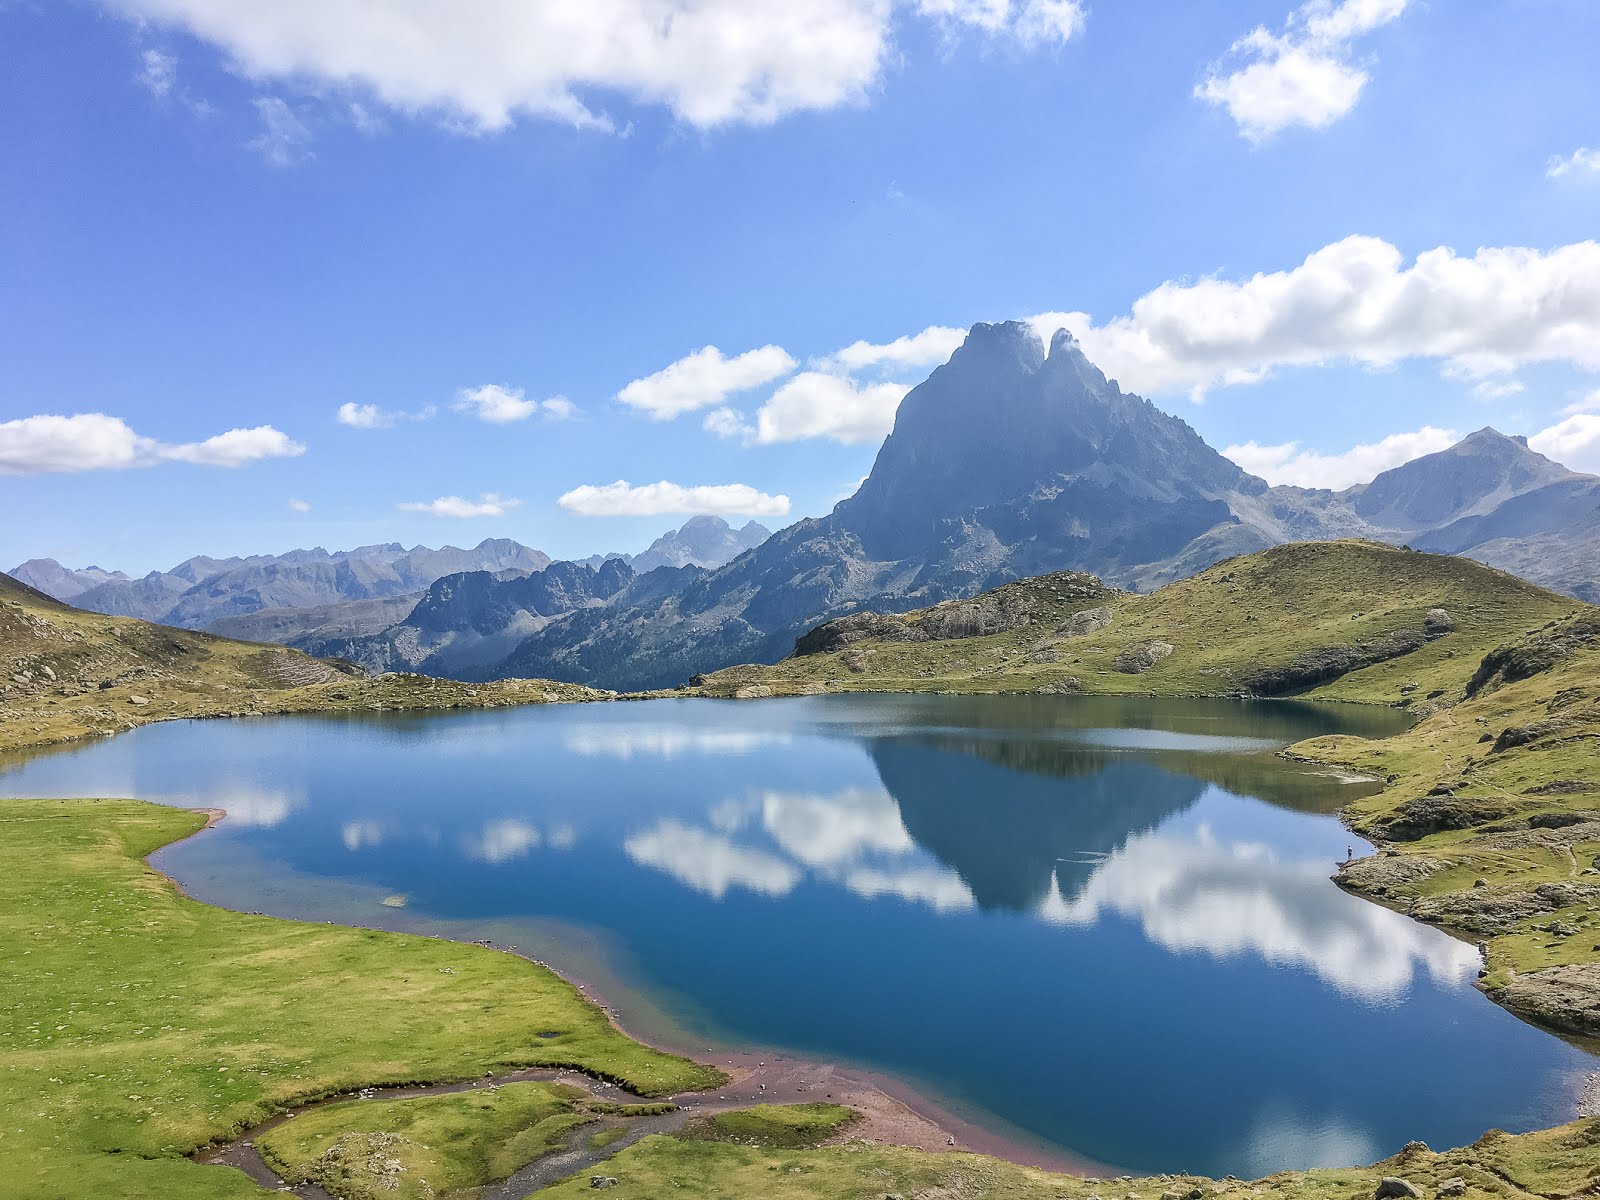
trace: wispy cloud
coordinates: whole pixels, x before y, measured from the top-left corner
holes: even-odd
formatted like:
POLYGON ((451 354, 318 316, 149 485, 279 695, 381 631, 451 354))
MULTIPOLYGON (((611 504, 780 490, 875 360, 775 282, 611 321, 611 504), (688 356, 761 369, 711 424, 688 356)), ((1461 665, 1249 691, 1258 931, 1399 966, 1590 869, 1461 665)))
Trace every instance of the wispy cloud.
POLYGON ((541 400, 527 398, 523 389, 500 384, 487 384, 461 390, 452 406, 455 410, 491 424, 510 424, 540 415, 551 420, 569 419, 577 413, 577 407, 563 395, 541 400))
POLYGON ((1548 178, 1559 179, 1570 177, 1591 177, 1600 176, 1600 149, 1585 147, 1580 147, 1567 156, 1554 156, 1548 161, 1546 173, 1548 178))
POLYGON ((260 132, 246 143, 249 148, 256 151, 270 164, 276 167, 286 168, 313 158, 313 153, 309 148, 313 140, 312 132, 288 103, 281 98, 262 96, 253 101, 261 126, 260 132))
POLYGON ((632 381, 618 392, 617 399, 625 405, 658 420, 667 420, 687 412, 723 405, 730 395, 764 385, 791 373, 797 365, 796 360, 778 345, 768 345, 727 358, 716 346, 708 345, 674 362, 654 374, 632 381))
POLYGON ((521 503, 520 499, 503 497, 495 493, 484 493, 476 502, 457 496, 444 496, 431 501, 402 502, 396 506, 401 511, 424 513, 443 518, 462 519, 503 516, 511 509, 518 507, 521 503))
POLYGON ((696 514, 719 515, 781 516, 789 513, 791 502, 787 495, 769 495, 745 484, 684 486, 664 481, 634 487, 623 479, 604 485, 584 485, 562 494, 557 503, 565 510, 584 516, 646 516, 696 514))
POLYGON ((388 429, 401 422, 429 420, 436 415, 437 410, 432 404, 416 411, 392 410, 370 403, 347 402, 340 405, 336 412, 336 421, 348 427, 363 430, 388 429))

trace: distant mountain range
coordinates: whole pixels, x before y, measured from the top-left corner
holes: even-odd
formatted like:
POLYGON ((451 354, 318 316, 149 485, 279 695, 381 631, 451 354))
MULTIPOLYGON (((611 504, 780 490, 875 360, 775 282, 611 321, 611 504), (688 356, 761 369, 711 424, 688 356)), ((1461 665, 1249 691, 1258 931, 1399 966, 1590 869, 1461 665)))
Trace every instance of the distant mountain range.
POLYGON ((93 568, 74 574, 51 562, 24 564, 17 576, 51 594, 83 584, 72 602, 107 612, 136 603, 143 584, 172 623, 211 621, 230 636, 274 638, 316 654, 346 657, 374 670, 407 669, 466 678, 541 677, 620 689, 674 686, 697 674, 741 662, 774 661, 790 652, 796 637, 821 621, 859 611, 903 612, 1049 571, 1084 571, 1119 587, 1147 591, 1228 558, 1289 542, 1357 537, 1465 555, 1587 600, 1600 601, 1600 478, 1575 473, 1490 428, 1343 492, 1268 485, 1213 449, 1189 425, 1107 380, 1065 330, 1045 348, 1027 325, 977 324, 951 359, 906 396, 869 477, 827 517, 801 521, 772 535, 756 524, 735 531, 717 518, 697 518, 635 557, 612 555, 551 567, 537 551, 487 542, 473 551, 426 551, 488 558, 426 579, 403 614, 401 578, 346 583, 336 556, 304 551, 316 561, 247 560, 205 577, 188 563, 162 577, 129 582, 93 568), (253 572, 286 572, 296 583, 273 590, 253 572), (504 561, 510 547, 544 562, 504 561))
MULTIPOLYGON (((18 566, 9 574, 46 594, 92 611, 215 632, 240 639, 297 643, 313 636, 319 642, 359 636, 403 622, 439 579, 478 575, 506 585, 551 566, 550 556, 509 539, 487 539, 470 549, 380 544, 330 552, 319 547, 282 554, 220 559, 201 556, 137 579, 95 566, 73 571, 52 559, 33 559, 18 566)), ((596 562, 616 561, 642 572, 658 566, 720 566, 771 534, 753 521, 737 531, 717 517, 694 517, 681 528, 662 535, 642 554, 598 556, 596 562)), ((505 631, 538 626, 506 615, 505 631)), ((464 586, 444 590, 448 596, 462 592, 464 586)))
MULTIPOLYGON (((1026 325, 977 325, 948 362, 907 395, 871 473, 855 494, 823 519, 799 521, 716 571, 691 568, 590 582, 583 602, 565 615, 544 619, 499 662, 476 661, 472 677, 547 677, 618 688, 673 686, 708 670, 744 661, 774 661, 791 651, 795 637, 822 620, 865 609, 904 611, 1048 571, 1088 571, 1120 587, 1149 590, 1229 557, 1292 541, 1358 537, 1466 554, 1584 598, 1600 599, 1600 559, 1591 553, 1600 530, 1600 478, 1573 473, 1530 450, 1524 441, 1487 429, 1345 492, 1269 486, 1211 448, 1187 424, 1109 382, 1064 330, 1045 348, 1026 325)), ((495 584, 482 593, 435 609, 431 619, 463 627, 473 606, 494 604, 495 584)), ((395 630, 343 651, 369 666, 391 661, 387 647, 408 633, 395 630)))

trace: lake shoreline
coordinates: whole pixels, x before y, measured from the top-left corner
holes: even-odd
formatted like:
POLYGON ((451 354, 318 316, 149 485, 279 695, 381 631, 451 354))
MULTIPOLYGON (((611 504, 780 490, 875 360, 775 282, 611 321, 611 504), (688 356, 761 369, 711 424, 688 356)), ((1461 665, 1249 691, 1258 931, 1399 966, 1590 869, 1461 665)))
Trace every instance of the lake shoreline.
MULTIPOLYGON (((485 939, 468 940, 409 930, 407 936, 436 938, 507 954, 550 972, 600 1010, 614 1029, 630 1040, 664 1054, 677 1055, 721 1069, 730 1077, 723 1087, 666 1097, 681 1105, 697 1097, 706 1112, 766 1103, 799 1103, 825 1099, 857 1108, 865 1119, 851 1127, 849 1139, 935 1152, 956 1150, 1005 1159, 1016 1164, 1089 1179, 1120 1177, 1124 1173, 1080 1155, 1034 1146, 963 1118, 913 1085, 888 1074, 775 1049, 748 1047, 708 1057, 706 1050, 641 1036, 624 1025, 615 1006, 587 979, 555 967, 529 950, 485 939)), ((291 1106, 224 1143, 195 1151, 197 1161, 226 1161, 223 1152, 250 1141, 256 1132, 282 1122, 291 1113, 357 1096, 371 1090, 364 1088, 291 1106)), ((409 1095, 439 1094, 492 1083, 564 1074, 548 1068, 529 1069, 482 1080, 456 1080, 385 1091, 404 1091, 409 1095)), ((205 824, 190 834, 157 848, 162 851, 207 833, 227 818, 226 809, 206 806, 185 809, 207 818, 205 824)), ((177 877, 145 858, 145 863, 180 894, 194 899, 177 877)), ((568 1071, 603 1087, 616 1087, 595 1076, 568 1071)), ((359 930, 367 926, 329 921, 359 930)), ((294 920, 261 913, 273 920, 294 920)), ((210 901, 196 901, 227 909, 210 901)))

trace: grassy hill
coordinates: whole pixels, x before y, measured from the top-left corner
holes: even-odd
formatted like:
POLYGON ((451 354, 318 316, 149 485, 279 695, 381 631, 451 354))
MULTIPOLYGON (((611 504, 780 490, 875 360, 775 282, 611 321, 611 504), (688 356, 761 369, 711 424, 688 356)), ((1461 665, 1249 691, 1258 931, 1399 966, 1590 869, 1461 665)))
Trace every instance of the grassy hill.
POLYGON ((325 711, 481 707, 597 697, 604 694, 579 686, 524 680, 469 684, 410 675, 387 675, 369 679, 356 669, 279 646, 245 642, 76 609, 0 573, 0 751, 118 732, 155 720, 191 717, 325 711))
POLYGON ((1012 583, 979 596, 899 616, 869 614, 832 621, 801 638, 796 655, 772 667, 735 667, 702 678, 707 694, 728 696, 753 687, 778 693, 824 690, 906 690, 952 692, 1081 692, 1111 694, 1303 696, 1401 705, 1420 711, 1461 694, 1480 658, 1498 645, 1586 606, 1474 561, 1360 541, 1290 544, 1228 561, 1147 595, 1117 591, 1086 575, 1054 574, 1012 583))

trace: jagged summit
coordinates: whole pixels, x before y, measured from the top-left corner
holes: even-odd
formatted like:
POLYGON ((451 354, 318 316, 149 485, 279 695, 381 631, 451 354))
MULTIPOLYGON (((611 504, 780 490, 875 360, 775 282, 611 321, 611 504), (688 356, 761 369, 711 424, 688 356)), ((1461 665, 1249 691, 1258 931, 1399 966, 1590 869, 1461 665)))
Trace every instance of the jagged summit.
MULTIPOLYGON (((1092 491, 1107 499, 1136 478, 1132 506, 1209 501, 1230 490, 1260 490, 1265 487, 1207 445, 1188 425, 1136 396, 1125 393, 1090 361, 1075 338, 1063 329, 1052 338, 1048 358, 1038 334, 1026 323, 976 324, 951 359, 905 396, 871 473, 853 497, 835 509, 839 524, 859 536, 873 558, 901 558, 925 549, 940 536, 940 523, 969 512, 1031 496, 1044 488, 1092 491)), ((1116 514, 1086 494, 1076 515, 1116 521, 1116 514)))

